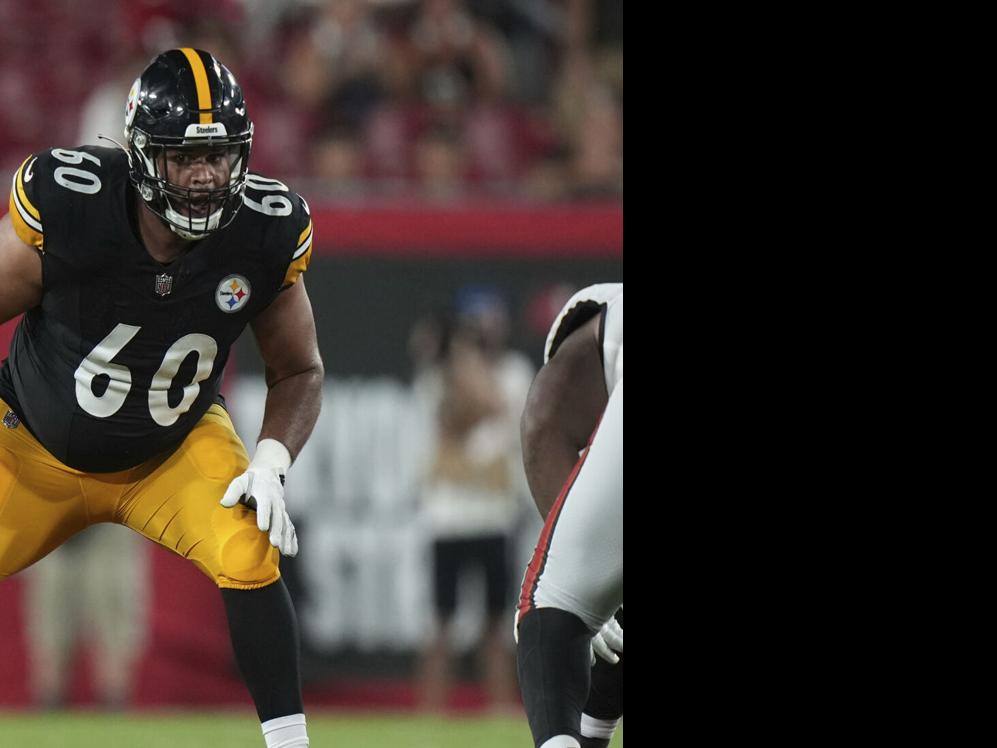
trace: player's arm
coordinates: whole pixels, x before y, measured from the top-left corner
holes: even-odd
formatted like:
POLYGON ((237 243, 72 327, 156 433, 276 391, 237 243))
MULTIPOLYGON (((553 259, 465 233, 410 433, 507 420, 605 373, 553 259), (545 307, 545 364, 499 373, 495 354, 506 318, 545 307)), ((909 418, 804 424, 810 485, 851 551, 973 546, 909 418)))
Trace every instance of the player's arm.
POLYGON ((42 295, 42 271, 41 254, 35 247, 27 244, 19 237, 9 214, 0 219, 0 324, 40 304, 42 295))
POLYGON ((596 427, 608 401, 600 349, 599 328, 601 315, 597 315, 569 335, 538 373, 532 384, 521 421, 521 433, 525 472, 535 503, 542 516, 546 517, 596 427))
POLYGON ((262 429, 254 455, 246 471, 232 481, 221 501, 222 506, 230 508, 241 502, 257 511, 257 528, 269 534, 270 543, 286 556, 297 555, 298 545, 296 533, 286 509, 283 490, 284 476, 314 427, 320 408, 324 369, 318 349, 312 309, 301 277, 296 283, 280 294, 251 324, 266 367, 267 395, 262 429))
POLYGON ((312 431, 320 410, 324 369, 319 352, 312 310, 302 276, 290 287, 278 295, 268 308, 255 319, 252 326, 266 369, 265 376, 268 389, 263 422, 259 440, 275 439, 285 446, 293 459, 297 456, 312 431))

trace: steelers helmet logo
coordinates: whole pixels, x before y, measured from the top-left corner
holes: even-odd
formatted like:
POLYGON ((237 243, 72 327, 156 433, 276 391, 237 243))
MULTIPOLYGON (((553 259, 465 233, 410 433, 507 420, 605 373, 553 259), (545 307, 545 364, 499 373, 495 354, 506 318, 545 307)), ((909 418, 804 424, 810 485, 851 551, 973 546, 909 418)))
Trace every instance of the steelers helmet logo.
POLYGON ((231 275, 221 281, 216 290, 216 303, 223 312, 230 313, 237 312, 245 306, 250 298, 251 290, 249 281, 244 277, 237 275, 231 275))
POLYGON ((138 104, 138 100, 141 88, 141 78, 137 78, 134 82, 129 93, 126 103, 125 114, 125 128, 126 132, 131 127, 136 115, 138 104))

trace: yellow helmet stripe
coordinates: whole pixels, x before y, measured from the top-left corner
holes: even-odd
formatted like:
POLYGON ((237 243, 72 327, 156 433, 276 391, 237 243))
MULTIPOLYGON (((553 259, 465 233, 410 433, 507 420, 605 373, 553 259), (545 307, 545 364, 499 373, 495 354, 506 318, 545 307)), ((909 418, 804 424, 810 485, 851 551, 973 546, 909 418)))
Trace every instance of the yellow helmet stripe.
MULTIPOLYGON (((202 60, 197 52, 192 48, 182 48, 181 50, 190 62, 195 81, 198 100, 198 108, 202 110, 211 110, 212 102, 206 69, 202 60)), ((200 124, 210 124, 214 121, 210 112, 201 112, 200 117, 200 124)))
POLYGON ((30 215, 31 217, 40 222, 41 219, 39 211, 33 205, 28 198, 25 191, 23 183, 24 176, 24 169, 29 160, 33 160, 34 157, 30 157, 22 163, 15 176, 15 183, 16 189, 20 202, 30 215))

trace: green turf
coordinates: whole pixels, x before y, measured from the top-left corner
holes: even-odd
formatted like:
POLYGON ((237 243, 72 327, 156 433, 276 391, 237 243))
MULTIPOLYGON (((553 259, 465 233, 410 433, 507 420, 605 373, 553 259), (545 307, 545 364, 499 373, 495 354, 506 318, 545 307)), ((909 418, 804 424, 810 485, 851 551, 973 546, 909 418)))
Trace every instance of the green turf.
MULTIPOLYGON (((114 715, 78 713, 47 714, 0 712, 0 748, 200 748, 261 748, 264 744, 254 713, 217 713, 188 712, 114 715)), ((509 717, 463 717, 445 718, 384 714, 330 716, 309 713, 308 725, 311 748, 529 748, 533 746, 525 718, 509 717)), ((622 724, 610 748, 623 748, 622 724)))

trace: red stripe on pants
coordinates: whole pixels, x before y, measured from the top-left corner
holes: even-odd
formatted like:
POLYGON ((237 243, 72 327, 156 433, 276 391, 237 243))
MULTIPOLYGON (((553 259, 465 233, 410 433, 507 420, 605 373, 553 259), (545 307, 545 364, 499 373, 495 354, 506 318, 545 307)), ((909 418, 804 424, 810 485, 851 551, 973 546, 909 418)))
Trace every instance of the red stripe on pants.
POLYGON ((585 449, 580 456, 564 485, 557 499, 549 512, 523 582, 518 608, 519 612, 519 621, 530 610, 534 608, 533 599, 537 584, 545 566, 550 545, 552 540, 553 532, 567 496, 574 484, 587 457, 602 417, 593 432, 585 449))

